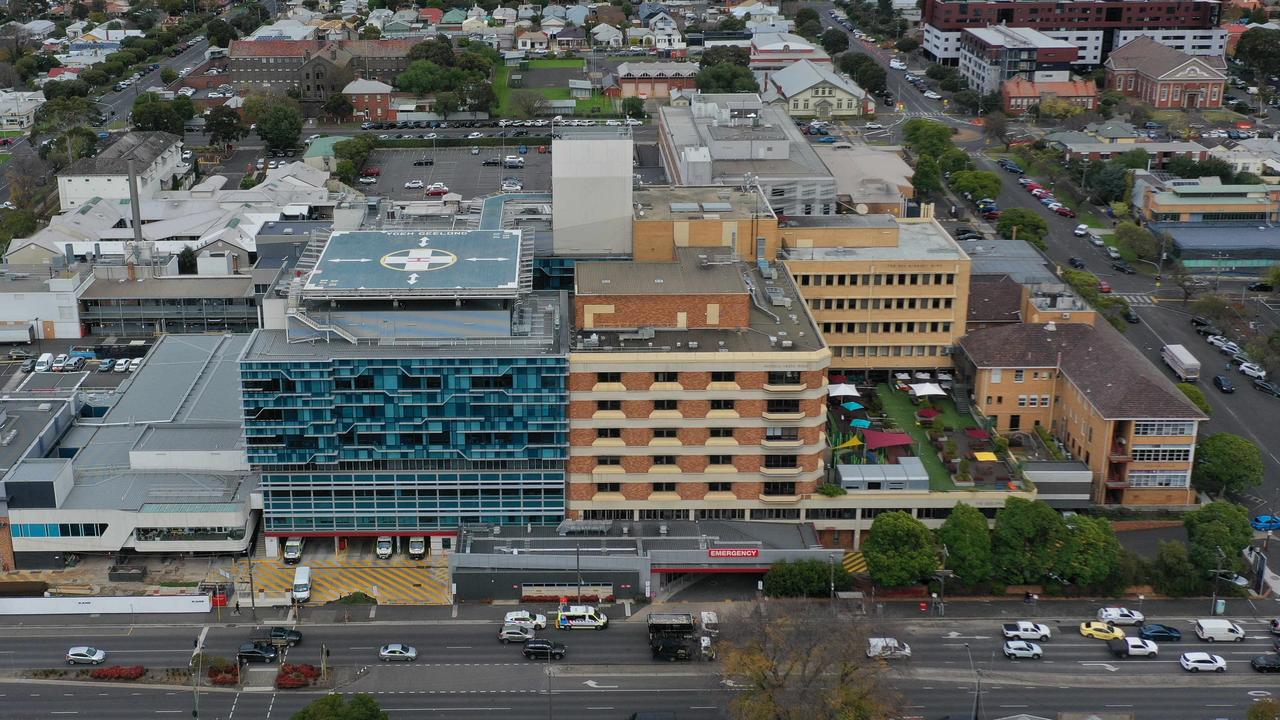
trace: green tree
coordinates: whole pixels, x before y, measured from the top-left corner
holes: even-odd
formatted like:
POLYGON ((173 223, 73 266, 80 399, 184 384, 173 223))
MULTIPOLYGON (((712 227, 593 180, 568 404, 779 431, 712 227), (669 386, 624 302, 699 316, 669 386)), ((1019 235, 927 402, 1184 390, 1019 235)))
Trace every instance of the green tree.
POLYGON ((15 238, 25 238, 36 232, 39 226, 34 213, 29 210, 19 209, 0 212, 0 252, 6 250, 10 241, 15 238))
POLYGON ((370 695, 359 693, 349 697, 338 694, 325 695, 315 700, 291 716, 291 720, 389 720, 388 714, 380 709, 379 705, 370 695))
POLYGON ((834 56, 848 49, 849 45, 848 35, 844 31, 834 28, 830 28, 823 33, 821 37, 821 44, 828 54, 834 56))
POLYGON ((952 129, 945 124, 921 118, 914 118, 903 124, 904 138, 909 148, 918 155, 922 156, 927 155, 935 158, 940 156, 953 146, 952 137, 952 129))
POLYGON ((991 540, 986 517, 973 506, 958 502, 938 532, 938 540, 946 549, 944 566, 954 572, 956 580, 966 587, 979 587, 990 579, 993 570, 991 540))
POLYGON ((919 41, 913 38, 905 37, 895 42, 895 49, 903 53, 912 53, 920 47, 919 41))
POLYGON ((982 95, 977 91, 965 89, 953 94, 951 100, 956 107, 966 112, 973 114, 978 114, 979 108, 982 102, 982 95))
POLYGON ((696 84, 700 91, 710 93, 751 93, 759 91, 759 85, 753 73, 747 68, 736 64, 724 63, 700 70, 696 78, 696 84))
POLYGON ((1200 594, 1206 585, 1205 578, 1197 570, 1191 561, 1186 545, 1177 541, 1160 541, 1153 568, 1154 587, 1157 593, 1174 597, 1182 597, 1200 594))
POLYGON ((145 131, 162 131, 180 135, 183 131, 183 120, 174 109, 171 103, 160 101, 154 101, 135 105, 132 114, 133 129, 145 131))
MULTIPOLYGON (((1235 58, 1241 61, 1254 72, 1255 77, 1267 77, 1280 73, 1280 31, 1261 27, 1247 29, 1241 36, 1236 47, 1235 58)), ((1265 101, 1267 93, 1266 83, 1257 83, 1264 97, 1259 98, 1265 101)))
POLYGON ((447 36, 439 35, 437 37, 421 42, 410 48, 409 57, 411 61, 423 60, 428 61, 440 67, 447 67, 454 64, 455 56, 453 45, 447 36))
POLYGON ((1197 447, 1192 475, 1192 484, 1199 491, 1220 496, 1227 493, 1236 494, 1261 484, 1263 477, 1263 465, 1261 449, 1254 442, 1239 436, 1227 433, 1216 433, 1200 440, 1197 447))
POLYGON ((1088 588, 1099 587, 1113 574, 1120 562, 1122 550, 1110 522, 1106 518, 1077 515, 1067 523, 1069 534, 1068 549, 1063 553, 1065 561, 1061 575, 1076 584, 1088 588))
POLYGON ((240 37, 235 28, 223 20, 216 19, 209 22, 206 28, 206 35, 211 46, 216 47, 225 48, 229 47, 230 43, 240 37))
POLYGON ((1177 387, 1191 402, 1207 416, 1211 414, 1212 410, 1203 391, 1197 385, 1190 383, 1179 383, 1177 387))
POLYGON ((967 152, 959 148, 951 148, 937 158, 939 170, 945 173, 955 173, 973 169, 971 158, 967 152))
POLYGON ((346 119, 352 115, 354 108, 349 98, 340 92, 330 95, 323 104, 323 109, 326 115, 337 120, 341 121, 346 119))
POLYGON ((218 106, 211 109, 210 113, 206 117, 206 129, 210 136, 210 142, 214 144, 228 144, 237 142, 248 134, 248 128, 241 120, 240 116, 234 109, 224 106, 218 106))
POLYGON ((196 252, 194 248, 190 246, 184 246, 178 257, 178 264, 179 274, 188 275, 196 274, 198 271, 198 260, 196 252))
POLYGON ((461 99, 456 93, 446 92, 438 92, 435 96, 435 101, 433 107, 436 113, 445 118, 461 109, 462 103, 461 99))
POLYGON ((773 564, 763 578, 765 594, 771 597, 828 597, 833 576, 836 590, 845 590, 852 587, 852 577, 839 561, 839 556, 827 563, 814 559, 791 562, 783 560, 773 564))
POLYGON ((991 140, 1002 144, 1006 144, 1008 131, 1008 121, 1004 113, 994 109, 990 105, 986 106, 988 111, 983 120, 983 133, 985 137, 991 140))
POLYGON ((171 105, 173 110, 184 122, 193 118, 196 113, 196 108, 191 98, 184 95, 178 95, 172 100, 171 105))
POLYGON ((335 174, 344 184, 351 185, 356 181, 356 166, 350 159, 342 159, 337 162, 335 169, 335 174))
POLYGON ((912 184, 918 196, 927 196, 939 193, 942 189, 941 178, 937 162, 930 155, 923 155, 918 158, 912 180, 912 184))
POLYGON ((713 46, 705 50, 700 59, 700 68, 705 68, 727 63, 740 65, 746 68, 749 64, 749 53, 746 48, 734 46, 713 46))
POLYGON ((1206 546, 1211 543, 1220 544, 1228 561, 1240 556, 1240 551, 1252 541, 1253 531, 1249 524, 1249 512, 1244 506, 1229 501, 1215 501, 1202 506, 1184 516, 1184 524, 1192 550, 1193 562, 1195 558, 1196 545, 1206 546))
POLYGON ((97 115, 97 110, 91 101, 82 97, 67 97, 45 102, 35 113, 35 131, 42 134, 60 134, 74 127, 88 126, 90 119, 97 115))
POLYGON ((644 118, 647 114, 645 110, 643 98, 632 96, 623 99, 622 106, 622 110, 624 115, 629 118, 644 118))
POLYGON ((161 80, 163 84, 168 85, 177 80, 179 74, 174 69, 166 66, 161 69, 160 74, 161 80))
POLYGON ((396 77, 396 87, 401 91, 419 94, 427 94, 433 92, 441 85, 444 75, 444 71, 442 67, 428 60, 416 60, 411 62, 405 71, 396 77))
POLYGON ((881 93, 887 90, 887 75, 883 67, 874 63, 867 63, 859 67, 854 77, 855 83, 864 90, 871 93, 881 93))
POLYGON ((297 109, 289 105, 277 105, 268 109, 261 118, 258 123, 257 133, 270 149, 285 149, 297 146, 302 128, 302 119, 297 109))
POLYGON ((797 26, 810 22, 816 22, 820 23, 820 17, 818 13, 815 9, 808 7, 801 7, 796 13, 794 21, 797 26))
POLYGON ((1131 222, 1123 222, 1116 226, 1114 237, 1121 248, 1126 248, 1136 256, 1143 259, 1153 260, 1158 257, 1159 250, 1157 239, 1150 231, 1131 222))
POLYGON ((961 171, 953 174, 950 183, 954 191, 962 194, 966 193, 975 200, 986 198, 995 198, 999 193, 1002 186, 1001 178, 993 172, 983 171, 961 171))
POLYGON ((360 39, 369 40, 376 40, 381 38, 381 30, 375 25, 367 24, 361 28, 360 35, 360 39))
POLYGON ((877 584, 888 587, 899 587, 913 585, 929 579, 938 568, 938 560, 931 533, 923 523, 902 510, 878 514, 873 522, 867 539, 862 546, 871 577, 877 584))
POLYGON ((1067 559, 1064 554, 1070 547, 1070 532, 1061 516, 1044 502, 1010 497, 1003 508, 997 512, 995 526, 992 536, 992 556, 996 580, 1006 584, 1041 583, 1051 578, 1053 574, 1060 575, 1067 559))
POLYGON ((1038 214, 1031 210, 1020 208, 1012 208, 1002 212, 997 224, 997 230, 1002 237, 1022 239, 1037 245, 1042 244, 1048 232, 1048 226, 1045 220, 1038 214))

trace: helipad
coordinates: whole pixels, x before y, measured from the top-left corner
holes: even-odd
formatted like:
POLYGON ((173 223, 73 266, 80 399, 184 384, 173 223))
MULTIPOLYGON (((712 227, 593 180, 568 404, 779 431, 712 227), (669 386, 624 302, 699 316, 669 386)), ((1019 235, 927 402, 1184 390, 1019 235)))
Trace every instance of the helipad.
POLYGON ((384 231, 342 231, 333 233, 302 289, 307 297, 376 297, 399 296, 439 297, 510 297, 516 295, 520 284, 522 240, 519 231, 501 230, 474 231, 392 232, 384 231))

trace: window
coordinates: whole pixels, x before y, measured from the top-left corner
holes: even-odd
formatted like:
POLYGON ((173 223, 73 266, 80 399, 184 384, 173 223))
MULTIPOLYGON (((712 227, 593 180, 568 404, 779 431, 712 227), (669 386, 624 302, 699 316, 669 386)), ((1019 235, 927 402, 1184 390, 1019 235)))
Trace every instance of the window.
POLYGON ((990 371, 990 383, 997 384, 1002 382, 1002 369, 997 368, 990 371))
POLYGON ((1195 423, 1187 421, 1146 421, 1134 423, 1134 436, 1189 436, 1195 434, 1195 423))
POLYGON ((763 494, 771 496, 788 496, 795 495, 796 484, 793 482, 767 482, 763 484, 763 494))
POLYGON ((733 464, 733 455, 711 455, 709 458, 709 465, 732 466, 733 464))
POLYGON ((609 510, 583 510, 583 519, 590 520, 629 520, 633 519, 632 510, 620 510, 613 509, 609 510))
POLYGON ((654 383, 674 383, 678 382, 678 372, 663 371, 654 373, 654 383))
POLYGON ((710 437, 715 438, 734 438, 734 429, 725 427, 714 427, 710 429, 710 437))
POLYGON ((639 513, 639 520, 687 520, 689 516, 689 511, 684 509, 642 509, 639 513))
POLYGON ((673 466, 677 465, 676 457, 672 455, 659 455, 653 457, 653 465, 660 465, 673 466))
POLYGON ((796 413, 801 412, 800 401, 792 399, 786 400, 780 400, 775 399, 766 401, 766 413, 796 413))
POLYGON ((678 437, 678 431, 674 428, 658 428, 653 431, 653 438, 658 439, 673 439, 678 437))
POLYGON ((597 411, 621 411, 621 400, 602 400, 597 402, 597 411))
POLYGON ((715 371, 711 373, 711 382, 728 383, 732 383, 736 382, 736 373, 732 371, 715 371))
POLYGON ((1019 395, 1017 401, 1017 407, 1027 407, 1028 400, 1026 395, 1019 395))
POLYGON ((770 371, 767 377, 767 384, 774 385, 790 385, 801 384, 803 381, 800 371, 770 371))
POLYGON ((619 372, 596 372, 596 383, 622 383, 621 373, 619 372))
POLYGON ((788 441, 795 441, 799 440, 799 428, 791 427, 765 427, 765 440, 777 442, 788 441))
POLYGON ((745 518, 745 510, 741 509, 700 509, 696 511, 696 516, 698 520, 741 520, 745 518))
POLYGON ((805 517, 809 520, 854 520, 856 511, 854 508, 812 508, 806 510, 805 517))
POLYGON ((1040 395, 1040 407, 1049 407, 1050 401, 1050 395, 1040 395))
POLYGON ((1131 450, 1131 454, 1134 461, 1145 462, 1152 462, 1165 461, 1169 462, 1184 461, 1189 461, 1191 457, 1191 447, 1186 445, 1134 445, 1131 450))
POLYGON ((598 439, 620 439, 621 435, 621 428, 600 428, 596 430, 598 439))
POLYGON ((597 456, 597 466, 621 466, 621 456, 607 455, 605 456, 597 456))
POLYGON ((709 492, 732 492, 732 482, 708 482, 708 488, 709 492))
POLYGON ((672 411, 677 410, 677 401, 673 399, 662 399, 654 401, 654 411, 672 411))
POLYGON ((1025 374, 1024 370, 1019 369, 1014 371, 1014 383, 1022 383, 1024 380, 1025 374))
POLYGON ((791 455, 764 455, 764 467, 772 469, 794 469, 798 468, 798 457, 791 455))
POLYGON ((599 493, 615 493, 620 492, 620 483, 596 483, 596 491, 599 493))
POLYGON ((714 399, 710 401, 710 410, 734 410, 735 406, 735 401, 730 399, 714 399))
POLYGON ((1131 470, 1128 475, 1129 482, 1131 487, 1187 487, 1189 483, 1189 471, 1152 470, 1131 470))
POLYGON ((652 484, 652 490, 654 493, 667 492, 676 492, 676 482, 656 482, 652 484))
POLYGON ((800 519, 800 509, 796 508, 766 508, 762 509, 752 509, 749 517, 753 520, 796 520, 800 519))

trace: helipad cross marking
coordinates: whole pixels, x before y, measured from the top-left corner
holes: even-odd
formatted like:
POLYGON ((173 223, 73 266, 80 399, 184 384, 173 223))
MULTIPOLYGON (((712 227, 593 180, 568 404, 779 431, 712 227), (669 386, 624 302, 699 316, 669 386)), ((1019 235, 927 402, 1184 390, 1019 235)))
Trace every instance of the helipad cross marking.
POLYGON ((390 269, 408 272, 424 272, 444 268, 452 265, 457 261, 457 257, 451 253, 431 248, 413 248, 386 254, 381 260, 381 264, 390 269))

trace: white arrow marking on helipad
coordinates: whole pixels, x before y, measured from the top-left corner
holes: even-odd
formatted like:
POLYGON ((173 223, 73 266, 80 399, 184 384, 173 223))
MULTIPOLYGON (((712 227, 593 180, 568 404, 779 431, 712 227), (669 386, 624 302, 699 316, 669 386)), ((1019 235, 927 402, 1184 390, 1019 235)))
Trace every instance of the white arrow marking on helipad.
POLYGON ((371 258, 345 259, 338 258, 331 260, 331 262, 338 263, 346 263, 351 262, 360 263, 371 262, 371 258))
POLYGON ((429 242, 428 238, 424 236, 420 240, 418 244, 421 247, 426 247, 429 243, 429 242))
POLYGON ((410 285, 416 284, 417 279, 419 277, 417 273, 412 273, 407 280, 410 285))
POLYGON ((488 258, 477 258, 474 257, 470 258, 466 259, 473 262, 478 261, 506 261, 509 259, 504 257, 488 258))

